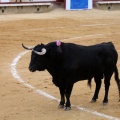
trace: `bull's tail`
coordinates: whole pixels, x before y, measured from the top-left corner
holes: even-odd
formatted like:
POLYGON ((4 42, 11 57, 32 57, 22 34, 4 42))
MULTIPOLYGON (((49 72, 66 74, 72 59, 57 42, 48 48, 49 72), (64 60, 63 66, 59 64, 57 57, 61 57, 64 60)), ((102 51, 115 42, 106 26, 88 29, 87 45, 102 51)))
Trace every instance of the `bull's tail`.
POLYGON ((117 83, 119 94, 119 102, 120 100, 120 82, 118 70, 116 65, 115 67, 115 72, 114 70, 115 74, 115 77, 114 75, 115 79, 116 83, 117 83))

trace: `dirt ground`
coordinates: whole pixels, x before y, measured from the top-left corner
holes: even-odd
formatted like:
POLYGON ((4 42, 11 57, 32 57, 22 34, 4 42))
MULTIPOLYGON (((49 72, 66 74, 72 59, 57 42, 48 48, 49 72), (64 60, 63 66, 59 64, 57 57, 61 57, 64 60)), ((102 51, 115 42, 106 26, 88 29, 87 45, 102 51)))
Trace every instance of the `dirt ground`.
MULTIPOLYGON (((112 76, 110 89, 109 94, 109 104, 103 107, 102 102, 104 95, 104 82, 102 82, 102 86, 100 91, 99 98, 96 103, 89 103, 93 95, 95 87, 94 80, 92 83, 92 90, 87 85, 87 81, 81 81, 75 84, 71 97, 71 103, 76 106, 72 106, 71 110, 66 112, 62 109, 58 109, 58 101, 52 100, 36 93, 32 90, 17 81, 13 76, 11 72, 11 66, 12 62, 21 52, 25 51, 21 45, 23 43, 28 46, 34 46, 40 43, 47 43, 53 41, 60 40, 64 42, 71 42, 83 45, 90 45, 98 43, 111 41, 114 43, 117 50, 120 50, 120 11, 105 11, 93 9, 94 10, 76 11, 66 11, 62 8, 57 8, 47 13, 33 14, 23 14, 1 15, 0 18, 0 80, 0 120, 69 120, 103 120, 107 119, 107 118, 77 109, 78 106, 85 108, 90 111, 94 111, 118 118, 120 119, 120 102, 118 102, 119 97, 117 87, 114 78, 112 76)), ((23 80, 36 88, 41 90, 59 99, 60 97, 58 89, 51 81, 51 77, 47 71, 31 73, 28 69, 30 58, 30 52, 28 52, 19 60, 16 66, 16 69, 19 75, 23 80)), ((118 68, 120 73, 120 52, 119 54, 118 68)))

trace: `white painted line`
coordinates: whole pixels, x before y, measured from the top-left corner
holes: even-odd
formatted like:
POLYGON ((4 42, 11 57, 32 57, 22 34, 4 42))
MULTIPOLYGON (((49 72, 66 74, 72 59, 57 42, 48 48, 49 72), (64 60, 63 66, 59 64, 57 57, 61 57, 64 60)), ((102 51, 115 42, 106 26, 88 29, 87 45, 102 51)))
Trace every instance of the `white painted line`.
POLYGON ((22 56, 28 52, 29 51, 24 51, 26 52, 23 52, 16 57, 13 61, 11 65, 11 71, 14 77, 18 82, 23 83, 24 83, 24 79, 23 81, 20 76, 18 74, 16 70, 16 66, 18 61, 22 56))
POLYGON ((46 97, 51 99, 56 100, 59 102, 60 100, 44 92, 38 89, 35 91, 35 92, 46 97))
POLYGON ((35 89, 35 87, 33 87, 33 86, 29 84, 24 82, 23 85, 31 89, 35 89))
POLYGON ((91 35, 87 35, 75 37, 62 39, 63 40, 75 39, 88 37, 100 36, 104 36, 106 34, 95 34, 91 35))
POLYGON ((115 117, 111 116, 101 113, 100 113, 96 111, 88 110, 88 109, 76 106, 76 108, 82 111, 84 111, 92 114, 98 116, 106 118, 110 120, 120 120, 120 119, 115 117))
POLYGON ((20 58, 24 55, 30 51, 25 51, 21 53, 20 53, 13 61, 11 65, 11 72, 13 76, 17 81, 21 83, 25 86, 33 90, 37 93, 39 93, 39 94, 49 98, 52 99, 59 101, 60 100, 56 98, 38 89, 37 89, 33 86, 28 83, 25 82, 18 74, 16 68, 16 66, 20 58))
MULTIPOLYGON (((102 26, 115 25, 116 25, 116 23, 112 23, 110 24, 91 24, 87 25, 89 24, 83 25, 73 26, 71 26, 67 27, 69 26, 65 27, 66 26, 62 27, 53 27, 43 28, 39 28, 29 29, 25 29, 23 30, 23 29, 19 31, 34 31, 40 30, 44 30, 48 29, 46 30, 59 29, 70 28, 83 27, 91 27, 102 26)), ((120 24, 120 23, 117 23, 117 25, 120 24)))
MULTIPOLYGON (((13 61, 11 65, 11 72, 13 76, 18 82, 22 83, 22 84, 30 89, 34 90, 34 92, 40 94, 38 95, 42 95, 50 99, 60 101, 59 99, 55 98, 55 97, 48 94, 38 89, 37 89, 33 86, 27 83, 22 79, 21 78, 18 74, 16 68, 16 66, 21 57, 27 53, 29 51, 25 51, 21 53, 13 60, 13 61)), ((71 105, 74 106, 78 109, 82 111, 90 113, 94 115, 109 119, 110 120, 120 120, 120 118, 118 118, 111 116, 101 113, 97 112, 98 111, 93 111, 85 108, 76 106, 77 105, 71 105)))

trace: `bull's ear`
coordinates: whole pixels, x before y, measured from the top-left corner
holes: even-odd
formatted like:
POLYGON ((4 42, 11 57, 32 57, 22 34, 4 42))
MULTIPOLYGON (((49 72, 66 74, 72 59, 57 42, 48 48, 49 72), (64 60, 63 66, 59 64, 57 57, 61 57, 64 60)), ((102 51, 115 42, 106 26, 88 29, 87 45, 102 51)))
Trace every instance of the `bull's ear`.
POLYGON ((42 46, 45 46, 43 45, 45 44, 41 43, 42 46))

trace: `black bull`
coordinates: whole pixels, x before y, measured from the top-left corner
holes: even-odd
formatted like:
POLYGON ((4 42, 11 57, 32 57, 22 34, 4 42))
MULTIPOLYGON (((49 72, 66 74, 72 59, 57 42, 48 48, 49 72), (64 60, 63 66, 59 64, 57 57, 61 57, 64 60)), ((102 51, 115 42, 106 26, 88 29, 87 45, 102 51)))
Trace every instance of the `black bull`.
POLYGON ((32 48, 25 47, 22 43, 23 47, 28 50, 32 50, 31 59, 30 66, 29 64, 29 69, 31 72, 35 72, 36 70, 41 71, 45 70, 45 69, 51 74, 53 83, 58 87, 60 92, 61 98, 59 106, 61 108, 65 106, 65 110, 69 110, 71 105, 70 101, 70 97, 74 83, 78 81, 86 80, 87 78, 88 82, 88 85, 91 86, 91 81, 93 77, 96 84, 96 87, 93 98, 92 98, 91 102, 95 102, 98 97, 99 91, 101 87, 101 79, 105 78, 104 79, 105 89, 105 93, 103 101, 103 105, 108 103, 108 95, 110 83, 110 80, 114 72, 115 81, 116 81, 119 93, 119 100, 120 98, 120 81, 118 71, 116 64, 117 64, 118 56, 117 52, 112 42, 98 44, 90 46, 84 46, 71 43, 65 43, 58 41, 56 42, 52 42, 45 45, 43 44, 38 45, 32 48), (65 100, 65 96, 66 98, 66 103, 65 100))

